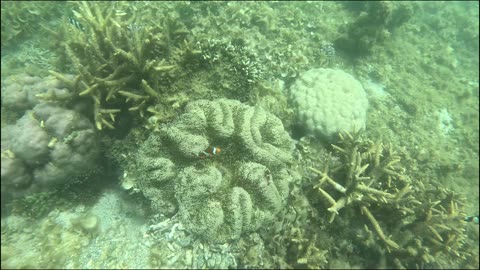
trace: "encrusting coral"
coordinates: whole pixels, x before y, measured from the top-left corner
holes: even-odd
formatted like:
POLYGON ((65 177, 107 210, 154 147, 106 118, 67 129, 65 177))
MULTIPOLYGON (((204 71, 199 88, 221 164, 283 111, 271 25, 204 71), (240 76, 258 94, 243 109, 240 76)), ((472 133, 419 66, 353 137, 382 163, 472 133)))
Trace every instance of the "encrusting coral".
POLYGON ((289 183, 296 179, 296 175, 289 170, 289 165, 292 161, 293 143, 279 119, 259 107, 251 107, 234 100, 221 99, 213 101, 200 100, 189 103, 184 112, 174 122, 163 126, 144 143, 137 154, 134 163, 130 162, 127 177, 135 179, 135 185, 150 200, 155 211, 170 215, 177 213, 187 229, 206 240, 218 242, 223 242, 239 238, 242 233, 255 231, 274 220, 286 204, 289 193, 289 183))
POLYGON ((462 198, 453 192, 441 187, 428 187, 420 181, 410 179, 401 161, 400 155, 390 146, 363 139, 358 132, 351 134, 346 132, 340 134, 339 144, 332 145, 333 154, 321 170, 312 167, 308 169, 321 177, 313 187, 327 205, 327 210, 330 214, 330 223, 337 216, 342 217, 340 223, 348 222, 354 231, 358 223, 353 224, 351 220, 363 220, 364 228, 357 229, 357 239, 361 240, 361 244, 384 255, 387 264, 398 268, 409 268, 421 265, 441 265, 447 260, 464 259, 471 255, 463 246, 465 236, 464 229, 464 215, 461 211, 462 198))

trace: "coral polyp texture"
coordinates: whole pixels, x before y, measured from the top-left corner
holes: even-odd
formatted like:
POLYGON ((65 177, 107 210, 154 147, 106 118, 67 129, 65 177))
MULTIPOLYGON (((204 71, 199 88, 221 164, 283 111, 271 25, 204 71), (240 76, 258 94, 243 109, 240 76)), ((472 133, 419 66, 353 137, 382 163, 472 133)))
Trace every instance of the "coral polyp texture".
POLYGON ((365 127, 366 118, 368 106, 368 100, 365 92, 360 82, 349 74, 341 70, 322 68, 307 70, 290 88, 290 97, 293 103, 298 119, 307 131, 312 134, 319 135, 329 138, 341 131, 346 131, 351 132, 365 127))
POLYGON ((36 192, 49 191, 73 181, 77 177, 88 174, 95 166, 99 153, 98 143, 93 125, 88 119, 75 111, 66 109, 47 103, 40 103, 31 110, 27 111, 14 125, 7 125, 2 128, 1 149, 1 187, 2 195, 8 195, 14 197, 18 197, 36 192))
POLYGON ((177 213, 187 229, 202 238, 216 242, 223 242, 240 237, 242 233, 255 231, 273 221, 286 204, 289 191, 289 183, 298 178, 289 169, 289 165, 292 161, 293 143, 280 120, 260 107, 251 107, 234 100, 221 99, 213 101, 200 100, 189 103, 184 113, 171 123, 160 128, 158 134, 151 135, 140 149, 135 159, 135 165, 128 173, 129 177, 134 178, 137 186, 152 203, 152 207, 155 211, 169 215, 177 213))

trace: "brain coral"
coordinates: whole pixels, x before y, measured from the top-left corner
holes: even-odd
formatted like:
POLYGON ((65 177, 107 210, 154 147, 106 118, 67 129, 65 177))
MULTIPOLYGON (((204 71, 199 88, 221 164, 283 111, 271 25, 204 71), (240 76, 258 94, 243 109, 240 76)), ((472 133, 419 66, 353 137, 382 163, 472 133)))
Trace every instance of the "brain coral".
POLYGON ((302 75, 290 88, 290 97, 295 108, 298 119, 308 132, 329 138, 341 131, 347 131, 351 132, 355 129, 365 128, 366 114, 368 107, 368 100, 365 92, 360 82, 344 71, 332 69, 319 68, 309 70, 302 75))
POLYGON ((139 150, 135 160, 136 169, 128 174, 134 176, 137 185, 151 202, 154 209, 165 214, 173 214, 177 212, 182 222, 188 230, 205 239, 220 242, 238 238, 242 233, 256 230, 272 221, 286 204, 289 191, 289 182, 296 178, 295 174, 288 170, 288 165, 292 160, 293 142, 278 118, 259 107, 251 107, 234 100, 220 99, 214 101, 200 100, 189 103, 184 113, 173 122, 160 128, 159 134, 151 135, 139 150), (221 148, 221 152, 213 155, 213 147, 221 148))

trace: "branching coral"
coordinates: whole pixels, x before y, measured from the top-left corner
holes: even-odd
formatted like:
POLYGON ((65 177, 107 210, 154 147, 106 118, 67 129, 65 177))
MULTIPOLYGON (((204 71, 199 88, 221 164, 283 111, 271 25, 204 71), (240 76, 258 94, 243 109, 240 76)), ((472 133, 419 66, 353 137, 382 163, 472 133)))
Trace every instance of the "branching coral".
POLYGON ((75 80, 68 80, 61 74, 52 71, 51 74, 71 85, 79 96, 87 96, 92 98, 94 106, 94 116, 97 129, 105 127, 113 128, 116 114, 120 112, 122 107, 120 99, 129 104, 128 111, 137 112, 142 116, 148 110, 148 105, 159 103, 166 105, 166 101, 172 101, 172 94, 168 89, 174 78, 179 76, 179 69, 178 62, 184 57, 200 53, 189 49, 188 44, 183 42, 188 32, 185 27, 171 16, 163 16, 158 20, 144 19, 139 13, 119 11, 128 10, 128 6, 119 6, 115 9, 106 4, 79 2, 79 12, 74 11, 75 17, 85 27, 83 31, 72 26, 67 30, 71 33, 63 43, 67 57, 73 65, 73 69, 78 76, 75 80), (179 51, 179 47, 185 48, 179 51))
POLYGON ((339 143, 332 146, 334 154, 321 171, 310 166, 309 170, 320 176, 319 181, 314 186, 318 193, 328 205, 327 211, 331 213, 330 222, 338 215, 346 215, 347 219, 362 219, 366 226, 357 233, 357 238, 363 240, 362 244, 386 256, 386 262, 396 267, 414 267, 420 265, 443 265, 444 261, 437 258, 446 255, 451 259, 468 257, 469 253, 462 246, 464 236, 463 223, 463 215, 459 209, 463 200, 453 192, 441 187, 433 188, 426 188, 421 181, 414 181, 410 179, 401 161, 400 156, 392 147, 362 139, 359 132, 353 134, 341 133, 339 143), (383 245, 378 245, 376 241, 380 241, 383 245))
MULTIPOLYGON (((376 144, 360 145, 357 137, 359 133, 355 133, 353 136, 348 133, 340 134, 341 142, 341 146, 332 145, 335 151, 341 156, 341 160, 346 162, 346 175, 343 175, 344 179, 344 183, 340 183, 336 181, 329 176, 329 164, 326 165, 323 172, 311 167, 309 169, 321 176, 319 183, 313 186, 333 205, 327 210, 333 213, 330 220, 331 223, 340 209, 349 204, 356 201, 363 201, 370 203, 381 201, 386 202, 391 202, 396 204, 405 201, 404 195, 409 192, 409 181, 407 177, 401 174, 401 169, 396 165, 400 160, 399 156, 389 147, 385 147, 381 144, 376 144), (321 188, 327 184, 343 195, 337 200, 333 199, 331 195, 321 188), (387 185, 382 189, 378 189, 374 187, 381 187, 385 184, 387 185)), ((335 168, 332 170, 337 170, 340 168, 335 168)))

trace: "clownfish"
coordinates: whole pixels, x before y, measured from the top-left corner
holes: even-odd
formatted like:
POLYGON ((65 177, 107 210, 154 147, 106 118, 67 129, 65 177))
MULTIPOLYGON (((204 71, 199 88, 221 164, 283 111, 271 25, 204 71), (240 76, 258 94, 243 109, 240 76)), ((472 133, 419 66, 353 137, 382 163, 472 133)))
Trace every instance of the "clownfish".
POLYGON ((221 152, 221 148, 217 147, 212 147, 210 146, 205 150, 199 153, 198 156, 198 157, 202 159, 206 158, 210 158, 220 153, 221 152))

